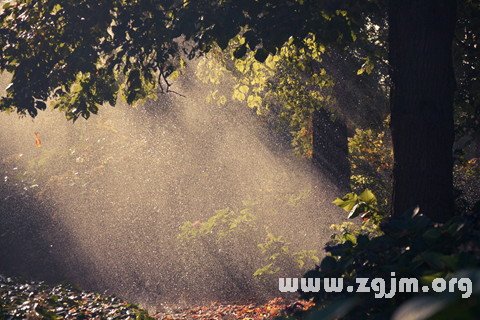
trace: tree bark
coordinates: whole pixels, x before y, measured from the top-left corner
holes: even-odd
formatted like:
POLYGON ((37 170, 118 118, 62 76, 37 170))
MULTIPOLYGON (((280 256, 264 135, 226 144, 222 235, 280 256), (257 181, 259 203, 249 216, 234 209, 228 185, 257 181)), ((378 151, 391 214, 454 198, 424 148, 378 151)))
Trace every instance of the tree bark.
POLYGON ((325 176, 335 183, 339 190, 344 193, 350 191, 350 167, 348 159, 348 138, 347 127, 340 118, 334 119, 332 115, 328 110, 320 109, 313 113, 312 125, 313 135, 313 162, 325 176))
POLYGON ((398 215, 418 206, 421 212, 437 222, 443 222, 453 215, 453 154, 452 150, 454 141, 453 104, 455 85, 452 56, 452 45, 456 20, 456 0, 390 0, 388 4, 389 24, 389 56, 391 83, 390 103, 391 107, 391 125, 394 154, 393 214, 398 215))

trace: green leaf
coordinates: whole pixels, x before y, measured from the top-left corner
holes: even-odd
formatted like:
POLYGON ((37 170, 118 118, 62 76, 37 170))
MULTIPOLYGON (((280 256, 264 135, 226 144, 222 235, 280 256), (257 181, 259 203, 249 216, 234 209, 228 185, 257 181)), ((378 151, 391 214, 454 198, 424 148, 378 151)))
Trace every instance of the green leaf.
POLYGON ((347 193, 343 198, 339 198, 335 199, 332 203, 338 206, 348 212, 350 212, 358 202, 358 196, 354 193, 347 193))
POLYGON ((370 204, 375 204, 377 201, 376 197, 371 190, 367 189, 365 189, 359 196, 359 198, 365 202, 365 203, 370 204))
POLYGON ((355 245, 357 242, 357 238, 352 234, 348 233, 344 235, 344 238, 348 241, 349 241, 353 244, 355 245))
POLYGON ((441 237, 441 232, 436 228, 432 228, 434 229, 429 229, 423 234, 423 238, 432 243, 436 241, 441 237))
POLYGON ((454 254, 450 255, 446 255, 436 252, 428 251, 421 254, 422 258, 428 265, 436 270, 455 270, 458 264, 459 256, 454 254))
POLYGON ((442 278, 446 275, 445 274, 444 272, 438 272, 436 273, 435 273, 427 275, 421 277, 421 282, 425 284, 429 284, 429 285, 437 278, 442 278))

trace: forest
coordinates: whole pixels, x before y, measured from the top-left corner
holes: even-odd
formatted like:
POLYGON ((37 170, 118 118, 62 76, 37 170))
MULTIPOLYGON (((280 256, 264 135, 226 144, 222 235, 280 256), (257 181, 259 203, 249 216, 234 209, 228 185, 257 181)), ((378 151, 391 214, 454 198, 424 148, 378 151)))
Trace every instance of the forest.
POLYGON ((33 319, 293 320, 378 319, 407 320, 480 319, 480 1, 469 0, 0 0, 0 269, 0 320, 33 319))

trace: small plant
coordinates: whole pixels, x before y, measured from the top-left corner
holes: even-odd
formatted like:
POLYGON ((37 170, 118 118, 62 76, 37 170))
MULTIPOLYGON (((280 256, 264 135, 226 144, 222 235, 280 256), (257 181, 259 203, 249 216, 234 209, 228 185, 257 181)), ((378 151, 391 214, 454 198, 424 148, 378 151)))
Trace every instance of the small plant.
POLYGON ((330 228, 335 232, 331 237, 332 241, 329 244, 342 243, 349 241, 355 244, 359 235, 364 235, 370 237, 375 237, 382 234, 379 225, 383 218, 377 207, 378 203, 376 197, 371 190, 366 189, 359 195, 353 192, 346 194, 344 197, 335 199, 332 203, 348 212, 348 219, 354 219, 360 216, 361 220, 360 224, 348 221, 338 224, 333 224, 330 228))
MULTIPOLYGON (((284 236, 272 233, 268 225, 261 224, 255 212, 258 208, 258 203, 244 201, 242 207, 238 209, 227 208, 216 211, 213 215, 202 221, 186 221, 181 226, 178 238, 185 251, 189 251, 193 254, 197 254, 201 249, 211 253, 224 264, 233 263, 237 264, 237 258, 245 264, 243 270, 255 281, 273 280, 273 275, 292 273, 292 270, 305 271, 307 266, 319 262, 317 250, 307 249, 294 249, 291 243, 284 236), (239 247, 242 251, 253 253, 243 257, 239 257, 239 247)), ((284 197, 285 207, 296 208, 299 203, 308 197, 310 193, 305 190, 295 194, 289 194, 284 197)))
POLYGON ((379 214, 377 207, 377 198, 368 188, 359 195, 353 192, 345 195, 344 197, 335 199, 332 203, 343 209, 349 213, 348 219, 352 219, 358 216, 365 220, 368 219, 380 219, 379 214))
POLYGON ((241 231, 252 224, 255 219, 255 217, 249 207, 237 211, 227 208, 216 211, 214 215, 209 218, 204 222, 198 221, 193 222, 189 221, 185 222, 180 228, 179 239, 190 240, 201 237, 211 237, 209 236, 214 235, 221 239, 237 231, 241 231))
POLYGON ((290 245, 282 236, 275 236, 272 232, 268 232, 264 242, 257 245, 264 258, 266 264, 255 271, 253 276, 259 278, 280 273, 285 273, 289 270, 297 268, 301 270, 311 263, 318 263, 319 261, 317 250, 303 250, 292 252, 290 245))

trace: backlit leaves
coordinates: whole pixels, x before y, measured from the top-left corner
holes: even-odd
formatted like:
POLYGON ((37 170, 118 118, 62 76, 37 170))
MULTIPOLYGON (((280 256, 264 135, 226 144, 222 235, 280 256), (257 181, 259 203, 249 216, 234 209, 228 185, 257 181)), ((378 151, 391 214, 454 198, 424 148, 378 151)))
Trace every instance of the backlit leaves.
MULTIPOLYGON (((205 84, 222 84, 222 89, 228 88, 228 79, 233 79, 231 99, 235 101, 245 102, 248 107, 254 109, 257 114, 269 117, 280 126, 288 126, 292 137, 292 145, 296 153, 308 157, 312 155, 312 140, 311 119, 313 112, 319 108, 326 107, 333 103, 328 90, 335 84, 322 66, 322 57, 326 49, 313 34, 308 35, 301 43, 296 43, 292 36, 274 53, 262 58, 263 62, 259 62, 256 56, 259 50, 247 50, 241 53, 243 57, 239 59, 237 54, 239 49, 243 50, 249 42, 253 47, 252 32, 248 30, 232 40, 224 55, 213 49, 197 66, 197 75, 205 84)), ((219 89, 213 88, 213 92, 219 89)))
MULTIPOLYGON (((38 109, 45 109, 48 102, 53 102, 72 119, 87 118, 105 103, 112 103, 120 90, 128 103, 133 104, 145 98, 154 89, 165 93, 171 84, 167 81, 179 75, 175 71, 181 66, 182 56, 191 59, 208 52, 217 46, 224 50, 240 33, 244 35, 237 44, 232 54, 235 58, 251 58, 260 63, 266 62, 273 70, 270 59, 290 38, 305 39, 313 32, 322 33, 322 41, 339 43, 346 40, 359 27, 352 23, 352 14, 346 14, 346 6, 341 3, 324 7, 315 1, 246 1, 145 1, 65 0, 60 3, 55 0, 9 2, 3 6, 0 16, 0 70, 12 73, 12 83, 5 97, 0 100, 0 110, 15 110, 22 114, 36 115, 38 109), (75 96, 75 105, 70 106, 64 102, 71 97, 70 87, 76 82, 78 74, 90 75, 89 83, 84 83, 82 92, 75 96)), ((245 75, 252 70, 246 65, 236 68, 245 75)), ((252 104, 260 111, 257 97, 252 104)), ((258 89, 255 95, 263 97, 258 89)), ((300 70, 305 70, 305 66, 299 65, 300 70)), ((265 81, 259 80, 260 85, 265 85, 265 81)), ((319 58, 313 53, 312 59, 319 58)))

